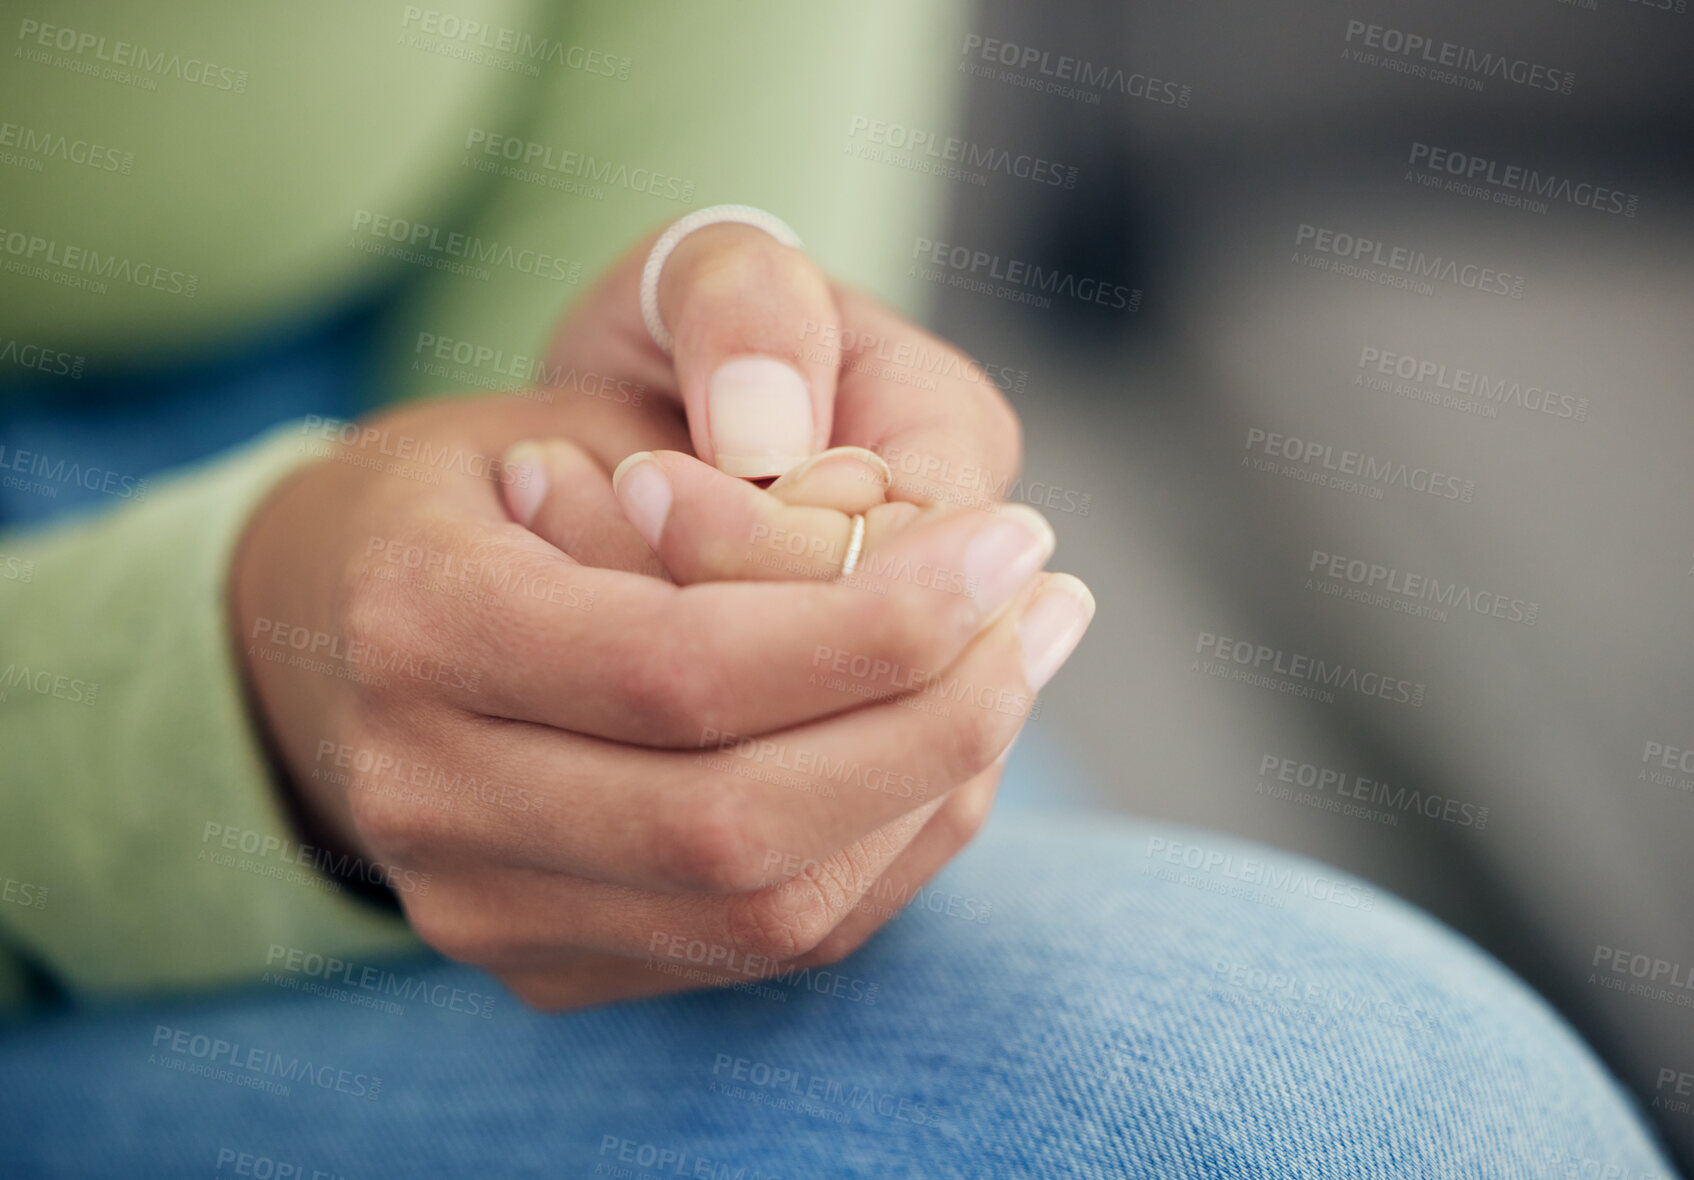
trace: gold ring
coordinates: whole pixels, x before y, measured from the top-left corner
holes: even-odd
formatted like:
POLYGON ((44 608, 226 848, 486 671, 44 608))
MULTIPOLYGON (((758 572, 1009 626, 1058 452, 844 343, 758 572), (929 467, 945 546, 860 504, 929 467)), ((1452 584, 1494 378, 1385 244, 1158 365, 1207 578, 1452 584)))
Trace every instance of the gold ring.
POLYGON ((858 565, 862 551, 865 531, 865 517, 861 514, 855 514, 852 519, 847 551, 838 580, 845 579, 854 573, 858 565))

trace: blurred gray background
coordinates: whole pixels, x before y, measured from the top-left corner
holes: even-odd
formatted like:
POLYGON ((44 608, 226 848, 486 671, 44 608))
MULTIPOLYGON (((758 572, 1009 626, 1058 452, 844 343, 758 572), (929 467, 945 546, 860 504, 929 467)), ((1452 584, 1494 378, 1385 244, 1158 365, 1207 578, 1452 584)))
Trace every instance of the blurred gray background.
POLYGON ((982 360, 1024 374, 1011 391, 1027 430, 1023 497, 1041 503, 1061 537, 1054 567, 1078 572, 1100 595, 1096 625, 1048 695, 1040 731, 1110 808, 1237 832, 1346 867, 1429 909, 1504 959, 1569 1016, 1640 1099, 1687 1169, 1694 1167, 1694 1126, 1660 1072, 1694 1070, 1694 754, 1694 633, 1694 205, 1689 196, 1694 123, 1694 13, 1635 2, 1471 4, 1152 2, 1040 4, 987 0, 974 31, 1017 48, 966 51, 970 140, 1076 168, 1074 189, 1000 175, 954 183, 950 243, 1142 290, 1138 311, 1113 311, 1060 295, 1048 309, 940 287, 939 327, 982 360), (1227 679, 1210 634, 1424 686, 1419 706, 1337 687, 1328 702, 1289 694, 1290 674, 1259 684, 1227 679), (1387 29, 1573 75, 1568 95, 1473 69, 1447 81, 1386 68, 1387 29), (1607 989, 1614 950, 1667 964, 1649 995, 1607 989), (1125 76, 1076 95, 1041 91, 1064 55, 1125 76), (1350 450, 1391 473, 1356 490, 1314 482, 1350 450), (1380 241, 1351 273, 1301 225, 1380 241), (1393 249, 1457 263, 1417 288, 1382 282, 1404 274, 1393 249), (1488 162, 1466 192, 1417 144, 1488 162), (1419 469, 1451 477, 1455 500, 1406 487, 1419 469), (1298 461, 1265 453, 1270 434, 1298 439, 1298 461), (1561 179, 1536 198, 1515 168, 1561 179))

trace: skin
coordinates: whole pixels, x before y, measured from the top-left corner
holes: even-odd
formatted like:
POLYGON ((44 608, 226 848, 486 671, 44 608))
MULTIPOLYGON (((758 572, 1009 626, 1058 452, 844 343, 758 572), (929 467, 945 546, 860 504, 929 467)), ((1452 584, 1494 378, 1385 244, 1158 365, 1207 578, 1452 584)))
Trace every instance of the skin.
POLYGON ((557 333, 549 361, 640 386, 640 403, 570 387, 408 406, 370 418, 362 437, 283 482, 250 520, 231 571, 232 624, 256 714, 275 752, 282 789, 317 839, 395 870, 398 899, 420 937, 448 956, 487 968, 529 1004, 555 1009, 751 978, 841 960, 909 897, 969 840, 988 813, 1004 757, 1032 702, 1017 633, 1026 605, 1065 579, 1021 566, 1004 607, 960 592, 957 575, 970 542, 1007 520, 986 507, 957 507, 975 491, 915 478, 855 451, 830 455, 764 490, 713 469, 705 384, 722 359, 757 352, 797 363, 813 395, 817 445, 884 449, 1010 478, 1020 456, 1017 421, 991 382, 971 379, 967 361, 923 395, 861 366, 830 343, 844 329, 955 356, 947 346, 858 294, 829 283, 804 256, 747 227, 724 224, 687 237, 665 266, 659 309, 677 339, 674 361, 654 347, 640 321, 637 294, 645 241, 607 275, 557 333), (675 493, 653 547, 625 518, 609 473, 633 452, 652 451, 675 493), (375 775, 325 774, 342 746, 500 785, 501 791, 433 798, 375 775), (881 574, 833 582, 853 512, 864 512, 881 574), (679 936, 714 946, 718 966, 681 977, 655 970, 679 936), (942 713, 901 702, 933 674, 981 690, 942 713), (753 540, 755 525, 800 537, 803 561, 773 563, 753 540), (328 651, 329 673, 271 658, 311 638, 328 651), (427 480, 394 474, 392 452, 422 442, 447 459, 410 461, 427 480), (827 654, 840 651, 883 673, 836 675, 827 654), (405 580, 407 554, 434 563, 434 580, 405 580), (819 767, 869 767, 862 780, 840 781, 819 767), (523 463, 498 462, 520 441, 523 463))

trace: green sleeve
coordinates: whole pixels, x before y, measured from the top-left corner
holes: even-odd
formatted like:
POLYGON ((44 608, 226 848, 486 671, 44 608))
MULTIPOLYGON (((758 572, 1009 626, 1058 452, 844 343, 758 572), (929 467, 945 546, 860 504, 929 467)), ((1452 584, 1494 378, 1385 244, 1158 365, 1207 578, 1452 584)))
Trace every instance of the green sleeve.
POLYGON ((257 501, 304 458, 299 428, 284 428, 232 454, 162 480, 114 484, 111 508, 35 534, 0 534, 0 920, 0 1004, 17 999, 20 955, 76 994, 203 984, 259 975, 274 944, 327 954, 376 954, 414 944, 403 921, 352 897, 341 884, 317 872, 281 807, 245 703, 238 660, 228 628, 227 573, 234 544, 257 501))
POLYGON ((6 338, 85 356, 91 368, 172 362, 305 320, 417 271, 380 248, 395 244, 358 229, 378 217, 404 226, 452 227, 480 197, 482 178, 458 165, 467 126, 505 127, 533 104, 535 78, 470 57, 531 67, 528 58, 479 49, 482 42, 535 44, 550 17, 548 0, 455 0, 450 4, 373 0, 306 0, 232 7, 218 0, 139 4, 124 0, 38 1, 6 7, 0 37, 0 294, 6 338))
POLYGON ((961 133, 960 52, 971 6, 954 0, 863 0, 849 9, 783 0, 744 0, 733 7, 629 1, 615 4, 558 6, 560 42, 594 49, 617 61, 626 78, 582 69, 555 69, 542 78, 532 119, 497 141, 484 125, 462 134, 461 166, 488 180, 489 194, 467 230, 483 243, 519 243, 575 263, 563 279, 492 265, 480 276, 436 271, 414 286, 391 326, 388 369, 397 395, 520 387, 565 309, 641 237, 701 206, 752 203, 790 222, 823 269, 878 296, 909 316, 927 313, 928 284, 906 278, 917 237, 939 237, 960 180, 946 174, 949 138, 961 133), (934 150, 888 150, 914 134, 930 137, 934 150))

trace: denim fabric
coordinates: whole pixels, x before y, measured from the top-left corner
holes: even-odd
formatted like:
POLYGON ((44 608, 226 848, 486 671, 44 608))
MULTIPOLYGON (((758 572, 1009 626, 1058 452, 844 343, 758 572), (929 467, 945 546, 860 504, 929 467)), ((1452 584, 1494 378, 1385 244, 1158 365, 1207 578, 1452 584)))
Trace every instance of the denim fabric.
POLYGON ((375 311, 360 305, 308 324, 299 324, 215 356, 125 373, 88 372, 76 378, 21 380, 0 376, 0 527, 38 525, 66 512, 123 506, 126 501, 108 490, 242 444, 279 422, 309 414, 350 419, 369 407, 375 311), (55 474, 38 477, 39 463, 55 474))
POLYGON ((1312 863, 1216 836, 1085 815, 1021 812, 991 820, 982 837, 859 953, 840 965, 781 982, 548 1015, 527 1011, 478 971, 430 960, 341 968, 334 984, 280 961, 272 980, 236 992, 53 1016, 0 1035, 0 1155, 8 1175, 339 1177, 501 1176, 724 1177, 1578 1177, 1635 1180, 1672 1174, 1626 1096, 1550 1007, 1480 951, 1398 901, 1312 863))

